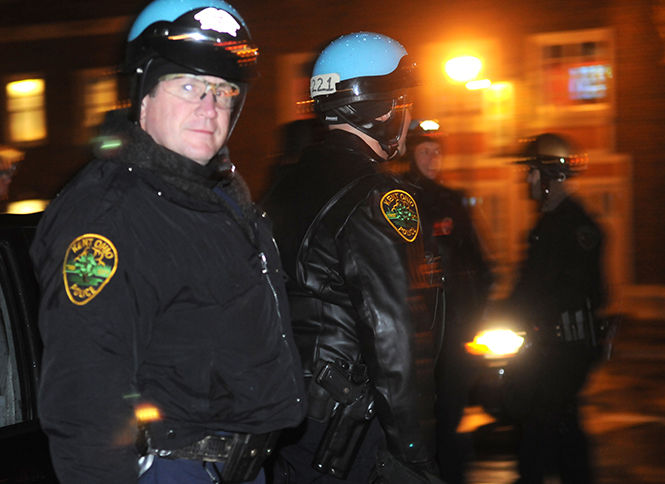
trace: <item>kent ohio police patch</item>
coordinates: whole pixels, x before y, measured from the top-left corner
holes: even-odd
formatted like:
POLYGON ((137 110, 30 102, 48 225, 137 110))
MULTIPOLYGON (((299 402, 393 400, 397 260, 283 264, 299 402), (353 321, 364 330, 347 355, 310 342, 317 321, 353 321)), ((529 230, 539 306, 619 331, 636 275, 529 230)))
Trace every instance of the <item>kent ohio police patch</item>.
POLYGON ((419 230, 419 216, 417 206, 415 201, 409 193, 401 190, 392 190, 384 195, 381 200, 380 205, 383 214, 390 224, 398 233, 402 238, 411 243, 415 240, 419 230))
POLYGON ((77 305, 84 305, 91 301, 104 287, 110 280, 116 271, 118 263, 118 256, 116 248, 111 241, 101 235, 93 234, 85 234, 76 238, 69 246, 66 253, 63 266, 63 277, 67 295, 71 302, 77 305))

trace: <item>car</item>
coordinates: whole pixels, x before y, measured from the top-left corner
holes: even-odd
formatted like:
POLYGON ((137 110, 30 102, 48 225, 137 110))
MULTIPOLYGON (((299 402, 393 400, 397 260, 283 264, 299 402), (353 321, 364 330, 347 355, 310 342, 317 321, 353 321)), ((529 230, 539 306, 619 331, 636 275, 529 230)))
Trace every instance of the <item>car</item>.
MULTIPOLYGON (((526 332, 522 330, 524 326, 512 321, 501 320, 488 320, 482 325, 483 329, 476 333, 473 340, 465 344, 465 350, 474 357, 479 369, 477 378, 473 385, 469 399, 471 404, 480 405, 484 411, 501 423, 509 423, 511 420, 505 408, 506 378, 518 364, 529 365, 529 359, 534 356, 527 350, 532 344, 526 332)), ((594 330, 589 333, 595 336, 593 346, 596 350, 598 361, 610 359, 613 339, 620 323, 626 315, 618 314, 608 314, 598 318, 594 324, 594 330)))
POLYGON ((0 467, 0 483, 58 483, 50 459, 47 439, 40 427, 37 414, 36 399, 39 380, 42 345, 37 325, 38 303, 38 288, 29 254, 29 247, 40 217, 39 213, 22 215, 2 213, 0 217, 0 453, 2 460, 0 467))

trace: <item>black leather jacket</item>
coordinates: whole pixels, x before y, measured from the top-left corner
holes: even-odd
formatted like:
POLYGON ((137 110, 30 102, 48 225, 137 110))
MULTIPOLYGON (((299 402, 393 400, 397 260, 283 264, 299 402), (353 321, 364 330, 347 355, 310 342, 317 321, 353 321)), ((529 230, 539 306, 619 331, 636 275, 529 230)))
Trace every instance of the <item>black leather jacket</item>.
MULTIPOLYGON (((426 386, 416 380, 416 361, 423 381, 431 381, 433 359, 438 347, 433 318, 421 301, 427 269, 418 226, 413 218, 404 225, 389 212, 390 198, 406 195, 403 202, 413 201, 402 181, 379 171, 378 158, 364 142, 352 134, 340 131, 331 131, 323 143, 306 149, 299 163, 288 167, 266 202, 266 208, 275 225, 275 233, 289 279, 287 285, 292 312, 294 332, 307 381, 311 380, 319 362, 340 360, 350 363, 361 362, 367 366, 375 396, 377 414, 386 433, 390 452, 406 462, 421 462, 430 458, 418 420, 426 420, 432 411, 433 400, 426 386)), ((411 207, 397 206, 406 219, 417 214, 414 202, 411 207)))

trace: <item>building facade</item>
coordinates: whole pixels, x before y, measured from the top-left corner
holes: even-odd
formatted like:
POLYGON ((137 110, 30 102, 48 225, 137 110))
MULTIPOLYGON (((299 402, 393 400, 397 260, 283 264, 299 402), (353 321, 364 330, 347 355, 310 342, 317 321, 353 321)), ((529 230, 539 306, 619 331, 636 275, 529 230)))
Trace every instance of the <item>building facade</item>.
MULTIPOLYGON (((636 285, 659 287, 665 284, 665 224, 660 223, 665 211, 665 175, 660 165, 665 152, 665 0, 539 0, 415 2, 376 0, 324 2, 296 0, 240 0, 231 2, 243 14, 261 50, 260 78, 251 88, 246 107, 231 141, 231 152, 258 199, 270 184, 270 173, 280 148, 279 127, 309 114, 302 103, 307 96, 309 68, 317 52, 338 35, 359 30, 378 31, 399 39, 420 65, 421 86, 416 90, 415 117, 438 119, 447 135, 444 180, 466 190, 474 204, 474 215, 491 254, 503 287, 509 287, 515 266, 523 255, 525 234, 535 217, 534 207, 526 200, 522 173, 510 163, 519 139, 548 130, 569 135, 589 156, 588 170, 577 180, 578 192, 599 218, 608 235, 607 267, 615 301, 620 305, 624 289, 636 285), (470 90, 465 82, 453 81, 443 68, 447 60, 464 55, 478 57, 483 65, 473 80, 489 82, 470 90)), ((133 17, 145 3, 133 0, 95 2, 94 11, 85 0, 57 2, 1 0, 0 13, 0 144, 23 153, 8 196, 11 201, 33 198, 50 199, 90 156, 89 142, 104 112, 127 100, 127 84, 115 71, 122 57, 122 45, 133 17)))

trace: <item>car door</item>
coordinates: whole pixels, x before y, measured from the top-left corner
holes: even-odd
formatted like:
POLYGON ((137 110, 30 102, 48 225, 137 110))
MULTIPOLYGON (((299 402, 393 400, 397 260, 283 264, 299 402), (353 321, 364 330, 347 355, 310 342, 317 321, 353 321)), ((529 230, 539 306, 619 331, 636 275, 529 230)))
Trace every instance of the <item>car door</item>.
POLYGON ((41 346, 37 325, 38 289, 28 253, 29 247, 39 215, 11 215, 1 214, 0 219, 0 483, 57 483, 49 458, 47 440, 40 428, 37 417, 36 396, 39 377, 41 346))

